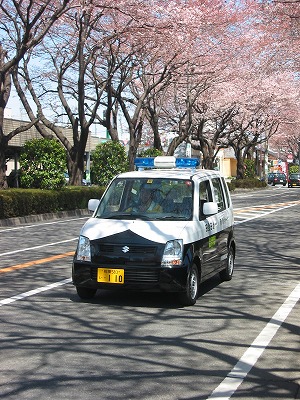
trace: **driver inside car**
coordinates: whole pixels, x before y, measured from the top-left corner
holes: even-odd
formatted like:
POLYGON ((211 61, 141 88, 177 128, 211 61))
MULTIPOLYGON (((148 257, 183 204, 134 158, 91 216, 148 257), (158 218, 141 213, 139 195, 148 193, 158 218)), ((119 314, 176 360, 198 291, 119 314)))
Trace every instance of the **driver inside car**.
POLYGON ((162 206, 159 204, 158 199, 158 191, 156 188, 152 188, 147 186, 143 186, 140 191, 138 204, 134 206, 127 209, 126 211, 145 212, 150 212, 157 213, 162 212, 162 206))

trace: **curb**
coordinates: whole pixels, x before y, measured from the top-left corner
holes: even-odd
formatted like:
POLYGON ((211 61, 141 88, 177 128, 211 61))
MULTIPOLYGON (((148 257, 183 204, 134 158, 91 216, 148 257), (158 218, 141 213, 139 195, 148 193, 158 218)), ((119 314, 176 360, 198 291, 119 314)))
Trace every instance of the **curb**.
POLYGON ((22 225, 22 224, 38 222, 45 221, 56 220, 61 218, 72 217, 87 217, 91 216, 87 209, 79 209, 77 210, 67 211, 63 211, 34 215, 30 215, 22 217, 16 217, 5 219, 0 219, 0 227, 5 227, 22 225))

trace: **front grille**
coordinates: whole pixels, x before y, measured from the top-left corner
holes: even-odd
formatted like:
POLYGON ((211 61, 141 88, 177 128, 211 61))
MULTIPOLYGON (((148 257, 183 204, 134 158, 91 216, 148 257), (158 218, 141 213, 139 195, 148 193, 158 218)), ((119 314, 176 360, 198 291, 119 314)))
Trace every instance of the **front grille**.
MULTIPOLYGON (((96 245, 95 254, 104 256, 107 254, 111 255, 114 254, 118 255, 126 253, 124 250, 124 245, 103 244, 99 244, 97 247, 96 245)), ((153 256, 156 252, 156 247, 154 246, 144 246, 128 245, 129 249, 127 253, 128 253, 133 254, 153 254, 153 256)))
POLYGON ((141 270, 139 269, 128 269, 126 270, 125 271, 125 284, 128 283, 154 283, 158 282, 159 278, 159 271, 152 269, 141 270))
MULTIPOLYGON (((131 268, 127 268, 129 269, 125 269, 124 278, 125 284, 135 284, 158 283, 159 279, 159 270, 155 268, 149 269, 147 268, 143 269, 131 268)), ((97 280, 97 268, 92 268, 91 272, 91 276, 92 280, 97 280)))

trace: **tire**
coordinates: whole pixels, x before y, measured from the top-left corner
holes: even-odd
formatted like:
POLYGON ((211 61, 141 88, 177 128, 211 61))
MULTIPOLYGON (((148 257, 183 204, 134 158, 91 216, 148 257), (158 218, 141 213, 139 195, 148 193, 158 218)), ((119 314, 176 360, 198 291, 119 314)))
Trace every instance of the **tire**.
POLYGON ((186 289, 184 293, 180 293, 180 301, 183 306, 191 306, 195 304, 198 297, 199 287, 199 273, 196 264, 193 264, 189 272, 187 279, 186 289))
POLYGON ((222 281, 229 281, 232 279, 234 268, 234 257, 235 257, 233 248, 231 245, 228 251, 226 265, 225 269, 221 270, 219 274, 222 281))
POLYGON ((91 299, 95 296, 97 289, 88 288, 84 287, 79 287, 77 286, 76 288, 78 296, 82 299, 91 299))

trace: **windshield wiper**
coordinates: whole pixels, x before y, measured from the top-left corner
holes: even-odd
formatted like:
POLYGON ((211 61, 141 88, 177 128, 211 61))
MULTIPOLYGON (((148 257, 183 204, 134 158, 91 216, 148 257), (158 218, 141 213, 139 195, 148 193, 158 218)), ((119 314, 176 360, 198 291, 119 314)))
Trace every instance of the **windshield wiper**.
POLYGON ((154 219, 156 218, 151 218, 150 216, 143 214, 135 213, 133 213, 130 215, 136 219, 142 219, 149 220, 154 219))
POLYGON ((163 216, 158 219, 167 220, 188 220, 190 219, 186 216, 172 215, 166 215, 168 216, 163 216))
POLYGON ((182 221, 183 220, 188 220, 190 219, 185 216, 173 215, 160 216, 154 215, 153 216, 148 214, 148 215, 137 213, 110 213, 112 214, 102 215, 101 216, 97 215, 96 218, 109 219, 114 219, 118 220, 123 219, 135 219, 148 220, 146 221, 153 220, 174 220, 174 221, 178 220, 182 221))
POLYGON ((156 218, 152 218, 144 214, 134 213, 111 213, 111 214, 104 215, 106 214, 100 216, 98 215, 97 214, 96 218, 107 219, 118 219, 116 220, 125 219, 140 219, 145 220, 158 219, 156 218))
POLYGON ((124 214, 112 213, 110 214, 105 215, 105 214, 100 216, 98 215, 97 214, 96 218, 107 219, 130 219, 132 218, 132 214, 128 213, 124 214))

